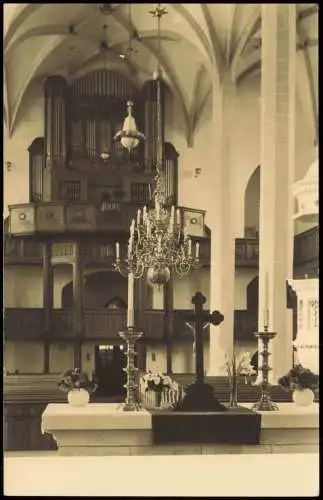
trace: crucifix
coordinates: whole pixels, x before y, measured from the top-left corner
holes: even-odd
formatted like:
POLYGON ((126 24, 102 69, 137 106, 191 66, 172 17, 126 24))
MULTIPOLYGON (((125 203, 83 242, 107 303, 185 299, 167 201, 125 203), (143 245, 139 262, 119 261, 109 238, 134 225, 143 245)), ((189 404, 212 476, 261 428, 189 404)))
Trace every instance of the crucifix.
POLYGON ((211 313, 203 310, 203 305, 206 301, 206 299, 201 292, 197 292, 192 298, 191 303, 194 304, 194 313, 187 314, 187 321, 194 332, 195 353, 196 373, 196 384, 204 384, 204 364, 203 341, 203 329, 211 323, 215 326, 219 325, 223 321, 224 317, 219 311, 214 311, 211 313))
POLYGON ((210 324, 217 326, 224 320, 224 316, 218 311, 208 312, 203 310, 203 305, 206 301, 205 297, 201 292, 197 292, 193 297, 191 301, 194 306, 194 313, 190 313, 186 317, 187 322, 191 328, 195 331, 194 335, 195 349, 196 377, 195 383, 191 384, 188 388, 184 398, 175 409, 175 411, 225 411, 225 407, 215 398, 214 394, 213 387, 204 382, 204 364, 203 341, 203 329, 210 324))

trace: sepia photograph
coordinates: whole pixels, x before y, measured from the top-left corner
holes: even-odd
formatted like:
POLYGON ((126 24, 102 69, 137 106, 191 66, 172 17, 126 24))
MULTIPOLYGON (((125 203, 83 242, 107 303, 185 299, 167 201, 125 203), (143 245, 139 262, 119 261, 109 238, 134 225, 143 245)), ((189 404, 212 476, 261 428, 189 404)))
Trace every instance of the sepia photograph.
POLYGON ((247 497, 268 496, 319 497, 319 300, 318 3, 214 3, 28 3, 2 3, 3 19, 3 420, 4 495, 11 496, 247 497))

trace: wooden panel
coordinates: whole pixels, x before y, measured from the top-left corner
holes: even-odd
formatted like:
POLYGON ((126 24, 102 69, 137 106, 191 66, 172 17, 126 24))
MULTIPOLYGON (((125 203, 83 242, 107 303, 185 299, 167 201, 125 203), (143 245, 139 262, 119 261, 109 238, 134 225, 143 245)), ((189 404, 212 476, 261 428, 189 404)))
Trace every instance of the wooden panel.
POLYGON ((48 403, 41 403, 31 402, 29 403, 4 403, 4 448, 6 451, 23 450, 55 450, 57 447, 55 442, 51 435, 41 433, 41 416, 48 403))
POLYGON ((140 319, 141 323, 137 326, 145 333, 143 339, 163 339, 164 335, 164 311, 145 310, 142 314, 140 319))
POLYGON ((119 338, 118 333, 126 328, 126 311, 108 311, 110 312, 102 311, 85 311, 84 316, 84 322, 85 338, 119 338))
POLYGON ((236 239, 235 252, 235 258, 236 266, 243 266, 258 267, 259 259, 259 239, 236 239))
POLYGON ((319 256, 319 230, 317 226, 295 236, 294 241, 294 266, 303 265, 309 263, 313 261, 318 260, 319 256))
POLYGON ((44 313, 42 308, 6 308, 4 316, 4 330, 5 338, 12 340, 16 339, 25 340, 35 340, 43 337, 44 318, 44 313))
POLYGON ((57 339, 72 338, 74 337, 73 324, 73 311, 57 310, 53 310, 51 316, 51 335, 53 339, 57 339))
POLYGON ((73 242, 62 242, 60 243, 53 243, 51 246, 51 259, 52 263, 66 262, 70 262, 74 260, 74 257, 75 247, 73 242))
POLYGON ((64 214, 64 207, 61 205, 39 205, 37 208, 37 231, 48 232, 61 231, 65 229, 64 214))
POLYGON ((10 232, 13 234, 30 234, 35 232, 35 206, 28 204, 24 205, 20 205, 9 207, 10 213, 10 232))
POLYGON ((85 205, 71 205, 66 207, 66 226, 68 230, 95 230, 96 226, 96 215, 95 210, 93 206, 85 205))
POLYGON ((184 234, 191 236, 200 237, 204 237, 204 214, 206 213, 197 210, 189 209, 184 208, 183 219, 184 230, 184 234))

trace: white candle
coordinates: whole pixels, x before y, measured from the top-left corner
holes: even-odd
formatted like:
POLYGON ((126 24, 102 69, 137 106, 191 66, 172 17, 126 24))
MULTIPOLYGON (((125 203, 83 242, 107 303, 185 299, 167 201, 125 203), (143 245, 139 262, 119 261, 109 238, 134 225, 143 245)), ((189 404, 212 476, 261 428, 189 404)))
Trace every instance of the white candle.
POLYGON ((264 308, 265 306, 264 313, 264 317, 263 321, 264 323, 264 327, 268 328, 269 322, 269 315, 268 298, 269 294, 268 285, 268 274, 266 271, 265 276, 264 295, 264 308))
POLYGON ((199 257, 199 249, 200 245, 198 241, 196 244, 196 249, 195 258, 198 259, 199 257))
POLYGON ((160 205, 158 201, 156 201, 156 219, 159 220, 160 216, 160 205))
POLYGON ((144 206, 143 211, 143 220, 145 223, 147 216, 147 208, 148 207, 144 206))
POLYGON ((141 218, 141 213, 140 209, 138 209, 137 214, 137 224, 139 227, 141 218))
POLYGON ((265 276, 264 293, 264 302, 265 310, 268 310, 269 306, 268 308, 268 274, 266 271, 265 276))
POLYGON ((134 325, 134 278, 132 273, 129 273, 128 278, 128 298, 127 319, 127 327, 133 327, 134 325))
POLYGON ((151 237, 150 236, 150 222, 148 219, 147 224, 147 238, 151 237))
POLYGON ((116 244, 116 259, 119 260, 120 258, 120 245, 118 241, 116 244))
POLYGON ((175 207, 176 206, 172 205, 171 210, 171 219, 174 219, 175 215, 175 207))
POLYGON ((132 236, 134 235, 135 225, 135 221, 133 218, 132 221, 130 228, 130 235, 132 236))
POLYGON ((264 321, 263 319, 264 324, 264 328, 268 328, 269 322, 269 311, 270 310, 266 309, 264 311, 264 321))
POLYGON ((128 243, 128 256, 132 253, 132 249, 133 241, 131 237, 130 236, 128 243))
POLYGON ((190 238, 188 241, 188 256, 191 256, 192 252, 192 242, 190 238))
POLYGON ((180 209, 178 208, 176 211, 176 221, 177 225, 180 225, 181 217, 180 209))

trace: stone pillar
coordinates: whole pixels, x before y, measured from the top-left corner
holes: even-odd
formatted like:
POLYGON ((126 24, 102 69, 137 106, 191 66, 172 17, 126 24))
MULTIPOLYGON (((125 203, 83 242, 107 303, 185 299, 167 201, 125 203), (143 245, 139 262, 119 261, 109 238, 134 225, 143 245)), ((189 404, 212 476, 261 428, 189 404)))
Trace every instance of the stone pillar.
POLYGON ((43 297, 44 319, 44 365, 43 372, 47 375, 50 371, 50 347, 51 325, 51 319, 53 307, 53 268, 51 264, 51 244, 47 242, 43 242, 43 297))
POLYGON ((82 342, 84 325, 83 324, 83 273, 82 250, 81 242, 74 243, 73 279, 73 304, 74 308, 73 313, 74 343, 74 367, 82 369, 82 342))
POLYGON ((289 190, 289 185, 293 183, 295 152, 295 69, 296 47, 296 4, 262 4, 262 66, 261 89, 261 161, 260 206, 259 269, 259 331, 264 327, 264 311, 268 310, 269 330, 277 332, 277 336, 270 344, 272 375, 272 383, 292 367, 292 329, 287 307, 286 280, 292 273, 293 227, 291 223, 293 211, 292 199, 289 190))
POLYGON ((164 319, 164 337, 166 345, 166 369, 168 374, 172 374, 172 349, 173 327, 174 323, 173 300, 173 280, 172 275, 169 280, 164 287, 164 310, 165 314, 164 319))
POLYGON ((226 354, 232 356, 234 340, 234 291, 235 269, 235 237, 233 229, 232 185, 231 144, 233 116, 235 104, 235 87, 229 71, 225 71, 218 85, 214 83, 213 96, 213 129, 212 146, 214 153, 213 171, 210 190, 212 198, 209 204, 209 209, 207 215, 207 223, 211 230, 211 260, 210 283, 210 310, 219 310, 224 316, 224 321, 218 326, 210 325, 209 371, 207 375, 218 375, 223 374, 223 366, 226 354))

